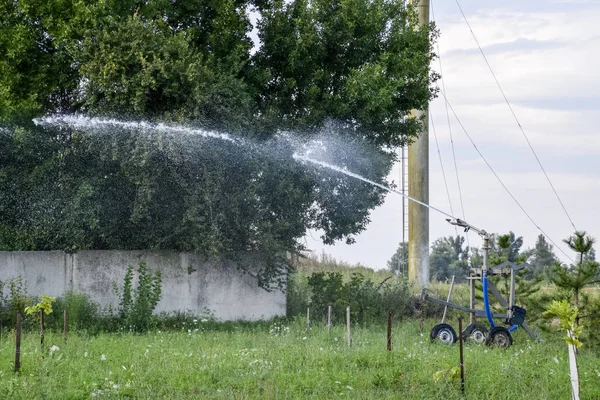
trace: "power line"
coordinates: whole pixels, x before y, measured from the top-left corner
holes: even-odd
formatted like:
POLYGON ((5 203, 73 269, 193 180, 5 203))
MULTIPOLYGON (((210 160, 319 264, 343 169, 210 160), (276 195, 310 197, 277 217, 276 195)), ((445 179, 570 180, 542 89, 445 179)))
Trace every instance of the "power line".
MULTIPOLYGON (((452 206, 451 198, 444 168, 442 159, 438 140, 436 131, 433 117, 431 111, 429 111, 431 124, 434 135, 436 147, 439 159, 445 187, 447 195, 450 208, 451 214, 455 214, 452 206)), ((458 230, 455 225, 455 232, 458 237, 458 230)), ((464 212, 463 217, 464 219, 464 212)))
POLYGON ((525 209, 508 188, 495 171, 487 160, 483 155, 466 129, 458 117, 458 116, 451 104, 448 100, 446 96, 445 92, 440 89, 440 92, 444 98, 448 105, 452 113, 459 124, 459 125, 481 158, 501 185, 521 210, 539 231, 562 253, 572 262, 574 262, 573 259, 558 246, 533 219, 529 213, 525 209))
POLYGON ((496 83, 519 128, 525 139, 536 160, 544 174, 548 182, 574 230, 577 231, 574 223, 559 195, 548 175, 531 143, 526 134, 514 110, 509 101, 496 76, 479 42, 458 0, 455 0, 464 20, 470 31, 486 64, 496 83))
MULTIPOLYGON (((445 108, 450 139, 453 158, 456 179, 459 193, 459 197, 463 219, 466 220, 466 214, 465 212, 461 185, 457 165, 456 155, 450 119, 450 115, 447 102, 445 102, 445 108)), ((438 56, 439 65, 440 71, 440 79, 442 84, 442 88, 445 93, 446 91, 441 58, 441 54, 439 45, 439 41, 436 41, 436 45, 438 56)), ((435 23, 435 13, 433 4, 433 0, 430 2, 430 6, 432 14, 432 19, 435 23)), ((469 235, 467 231, 466 235, 467 247, 470 247, 469 235)), ((436 141, 437 143, 437 136, 436 141)), ((440 160, 441 162, 441 155, 440 160)))

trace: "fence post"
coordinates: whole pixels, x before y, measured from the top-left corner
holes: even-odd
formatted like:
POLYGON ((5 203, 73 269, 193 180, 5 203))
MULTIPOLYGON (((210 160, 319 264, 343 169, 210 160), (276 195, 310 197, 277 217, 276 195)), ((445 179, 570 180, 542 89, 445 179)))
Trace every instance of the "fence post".
POLYGON ((65 308, 63 315, 63 319, 64 323, 63 326, 63 332, 65 344, 67 342, 68 328, 68 313, 66 309, 65 308))
POLYGON ((44 339, 45 334, 44 329, 44 311, 42 310, 40 310, 40 342, 42 350, 43 353, 44 339))
POLYGON ((21 314, 17 313, 16 325, 15 330, 16 328, 16 341, 15 362, 15 372, 19 372, 21 365, 20 359, 21 347, 21 314))
POLYGON ((388 323, 387 328, 387 350, 390 351, 392 350, 392 336, 391 338, 392 330, 392 311, 388 312, 388 316, 387 323, 388 323))
POLYGON ((327 323, 328 333, 332 332, 331 331, 331 327, 332 313, 332 305, 328 306, 328 319, 327 323))
POLYGON ((460 316, 458 320, 459 324, 459 338, 460 360, 460 365, 461 387, 461 391, 464 395, 465 389, 465 381, 464 368, 463 347, 463 318, 461 317, 460 316))
POLYGON ((346 316, 347 334, 347 339, 348 345, 350 348, 351 344, 351 340, 350 321, 350 308, 349 305, 346 309, 346 316))
POLYGON ((310 329, 310 308, 307 308, 306 321, 306 329, 308 333, 310 329))

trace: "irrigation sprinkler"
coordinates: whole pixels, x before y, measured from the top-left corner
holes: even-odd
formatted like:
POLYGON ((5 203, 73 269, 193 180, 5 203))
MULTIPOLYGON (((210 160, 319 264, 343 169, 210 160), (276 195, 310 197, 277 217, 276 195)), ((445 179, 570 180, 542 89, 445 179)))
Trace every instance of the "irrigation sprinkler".
MULTIPOLYGON (((515 304, 516 273, 521 270, 530 266, 526 263, 518 265, 508 261, 489 269, 488 260, 490 246, 489 242, 490 236, 486 231, 475 227, 459 219, 447 219, 450 224, 462 227, 467 231, 473 230, 483 238, 483 264, 481 268, 471 268, 468 277, 470 292, 470 306, 466 307, 450 302, 450 295, 447 300, 438 299, 429 295, 426 288, 422 290, 421 301, 429 301, 466 312, 470 313, 470 324, 460 333, 462 337, 473 342, 507 348, 513 343, 511 332, 521 327, 535 340, 542 341, 525 323, 526 310, 515 304), (489 281, 489 276, 502 276, 510 278, 509 300, 505 299, 493 283, 489 281), (484 309, 475 309, 475 281, 481 281, 482 285, 484 309), (504 313, 493 313, 490 306, 489 291, 507 311, 504 313), (490 325, 489 329, 484 325, 474 321, 480 317, 485 317, 490 325), (495 324, 494 318, 502 318, 505 326, 495 324)), ((432 328, 430 336, 431 341, 437 341, 448 344, 456 343, 458 337, 453 328, 443 321, 432 328)))
MULTIPOLYGON (((400 192, 378 183, 338 166, 310 158, 306 155, 294 154, 293 158, 300 161, 307 162, 336 171, 403 197, 415 203, 449 217, 447 220, 450 224, 464 228, 465 232, 472 230, 479 234, 483 240, 483 268, 471 268, 467 278, 470 286, 470 302, 469 307, 464 307, 446 300, 438 299, 427 295, 427 289, 423 289, 417 309, 419 314, 420 329, 422 333, 423 301, 429 301, 470 313, 470 323, 460 334, 464 337, 476 342, 496 345, 505 348, 509 347, 512 343, 511 332, 520 326, 535 340, 542 341, 525 323, 526 310, 514 304, 515 300, 515 281, 517 272, 530 266, 526 263, 518 265, 511 262, 506 262, 493 268, 489 268, 488 263, 490 235, 485 231, 467 223, 440 209, 400 192), (510 293, 508 301, 503 297, 493 283, 488 281, 488 277, 493 275, 510 276, 510 293), (482 281, 484 300, 484 310, 475 309, 475 281, 482 281), (492 314, 488 295, 490 291, 506 310, 503 314, 492 314), (491 328, 475 322, 478 317, 486 317, 491 328), (504 326, 496 326, 493 318, 503 318, 508 328, 504 326)), ((448 324, 443 323, 434 326, 431 332, 431 341, 439 340, 445 343, 451 344, 456 342, 458 337, 453 328, 448 324)))

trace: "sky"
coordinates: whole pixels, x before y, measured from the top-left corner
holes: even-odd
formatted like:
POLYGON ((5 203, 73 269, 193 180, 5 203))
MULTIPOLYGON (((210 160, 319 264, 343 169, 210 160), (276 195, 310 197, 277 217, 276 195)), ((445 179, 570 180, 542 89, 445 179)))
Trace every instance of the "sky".
MULTIPOLYGON (((488 0, 484 1, 462 0, 460 4, 523 129, 560 197, 576 228, 600 240, 600 119, 600 54, 596 51, 600 46, 600 0, 488 0)), ((440 163, 434 133, 430 127, 430 204, 449 212, 488 232, 505 233, 511 231, 524 238, 524 248, 533 247, 541 228, 558 247, 554 250, 564 263, 575 257, 561 241, 575 231, 551 188, 494 80, 454 0, 431 0, 436 23, 441 33, 438 43, 447 98, 466 130, 496 173, 534 221, 528 218, 500 184, 480 157, 453 116, 448 123, 443 97, 436 98, 429 106, 439 145, 440 163), (444 169, 450 193, 450 200, 445 188, 441 164, 444 169), (450 132, 455 146, 456 168, 453 160, 450 132), (462 190, 459 194, 456 170, 462 190), (461 209, 461 196, 465 214, 461 209)), ((317 255, 325 253, 340 261, 379 269, 384 268, 402 240, 402 197, 390 194, 383 205, 372 212, 367 229, 356 237, 356 244, 348 245, 341 242, 332 246, 322 245, 319 231, 310 231, 303 243, 317 255)), ((457 235, 454 227, 448 224, 443 215, 430 211, 430 242, 442 236, 457 235)), ((481 239, 471 232, 467 237, 471 246, 481 247, 481 239)), ((397 164, 389 179, 399 183, 400 169, 397 164)), ((431 67, 439 72, 439 59, 431 67)))

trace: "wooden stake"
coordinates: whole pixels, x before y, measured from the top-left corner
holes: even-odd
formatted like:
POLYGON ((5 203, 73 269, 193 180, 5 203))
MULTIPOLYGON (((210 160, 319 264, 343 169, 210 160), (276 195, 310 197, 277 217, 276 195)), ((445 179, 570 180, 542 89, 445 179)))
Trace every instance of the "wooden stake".
POLYGON ((461 391, 464 395, 465 391, 465 381, 464 368, 463 347, 463 334, 462 336, 463 328, 463 318, 459 317, 459 337, 460 359, 460 365, 461 387, 461 391))
POLYGON ((423 332, 423 312, 424 302, 419 300, 418 305, 419 324, 419 330, 422 335, 423 332))
POLYGON ((327 324, 328 332, 329 334, 331 332, 331 328, 332 314, 332 306, 328 306, 328 320, 327 324))
POLYGON ((310 308, 307 308, 306 321, 306 327, 307 333, 310 329, 310 308))
POLYGON ((42 310, 40 310, 40 341, 42 349, 42 353, 43 352, 44 342, 44 338, 45 334, 44 329, 44 311, 42 310))
POLYGON ((16 342, 15 363, 15 372, 19 372, 21 365, 20 359, 21 347, 21 315, 19 312, 17 315, 15 330, 16 328, 16 342))
POLYGON ((392 330, 392 313, 390 312, 388 312, 388 318, 387 323, 388 321, 387 332, 387 350, 390 351, 392 350, 392 336, 391 338, 392 330))
POLYGON ((63 326, 63 332, 65 344, 67 342, 68 328, 68 313, 66 309, 65 308, 63 315, 63 319, 64 323, 63 326))
POLYGON ((348 345, 350 348, 351 344, 351 340, 350 321, 350 307, 348 306, 346 310, 346 314, 347 332, 347 339, 348 345))

